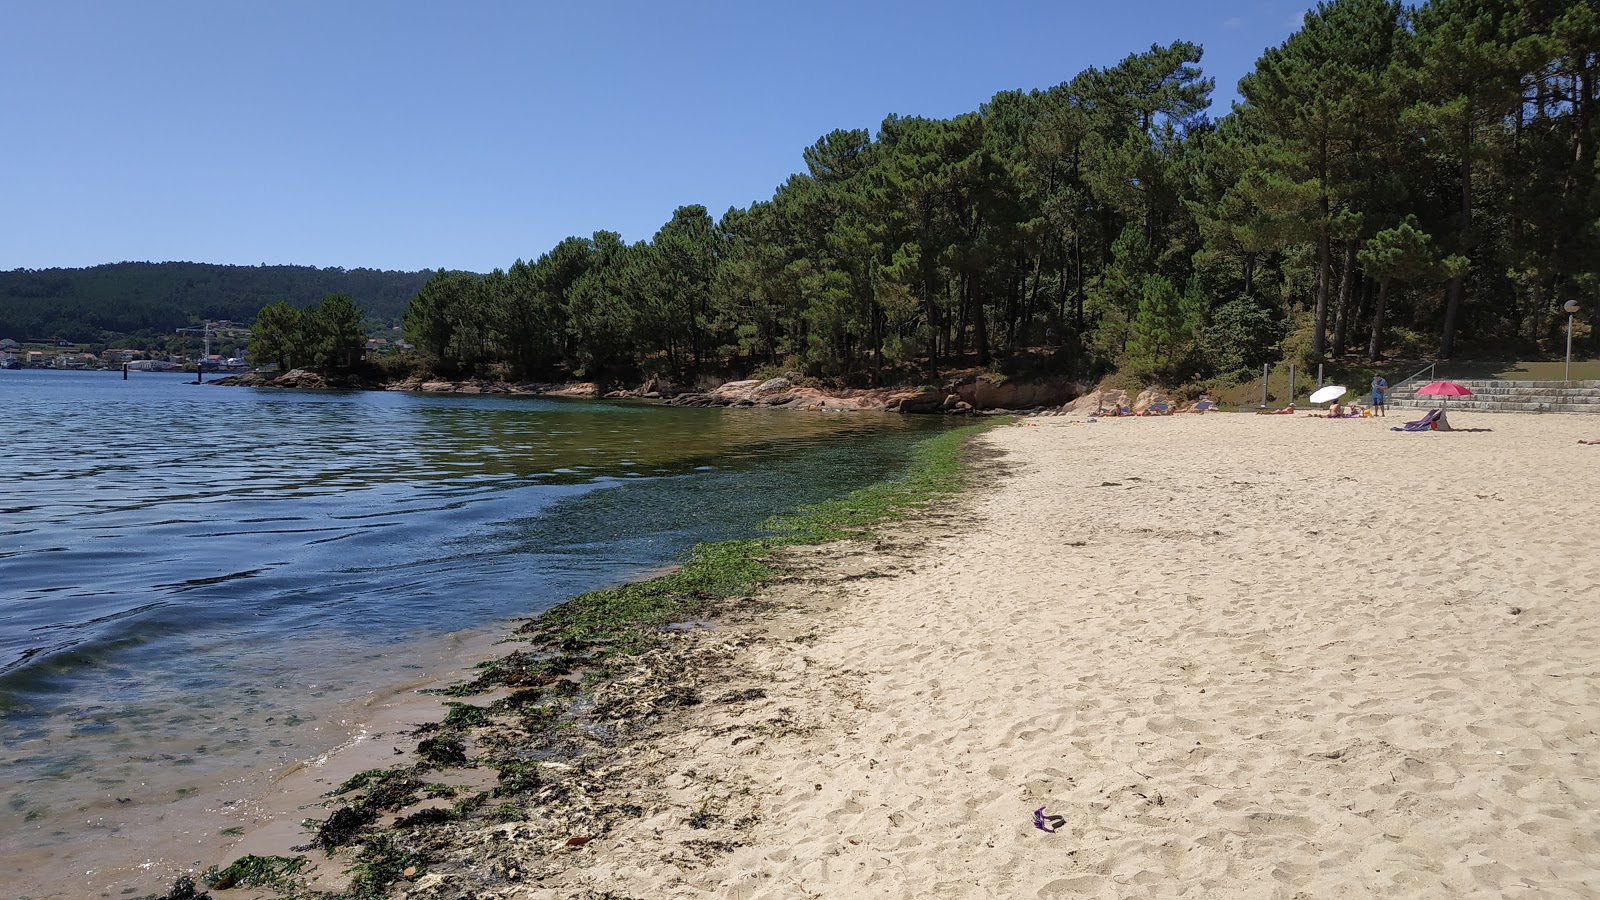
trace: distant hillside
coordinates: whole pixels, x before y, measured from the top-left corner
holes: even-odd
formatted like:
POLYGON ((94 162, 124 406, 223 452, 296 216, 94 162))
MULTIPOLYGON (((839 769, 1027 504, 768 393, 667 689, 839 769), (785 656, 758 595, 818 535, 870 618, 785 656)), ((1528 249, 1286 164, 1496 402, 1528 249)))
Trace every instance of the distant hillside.
POLYGON ((372 320, 398 322, 408 303, 432 273, 288 266, 239 266, 181 262, 125 262, 78 269, 15 270, 0 273, 0 338, 68 340, 85 343, 101 342, 117 336, 165 336, 197 319, 225 319, 249 324, 263 306, 285 299, 297 307, 306 307, 335 292, 352 296, 372 320))

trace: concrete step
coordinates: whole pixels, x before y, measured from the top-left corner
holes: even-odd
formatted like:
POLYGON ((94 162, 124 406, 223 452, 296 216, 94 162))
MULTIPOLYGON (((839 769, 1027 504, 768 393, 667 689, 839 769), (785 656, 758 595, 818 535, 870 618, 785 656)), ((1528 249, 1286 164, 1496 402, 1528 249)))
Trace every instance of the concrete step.
MULTIPOLYGON (((1543 396, 1567 398, 1575 402, 1582 402, 1590 400, 1600 401, 1600 389, 1577 388, 1513 387, 1496 386, 1488 387, 1468 388, 1473 391, 1473 396, 1488 397, 1543 396)), ((1412 390, 1392 391, 1390 396, 1401 397, 1417 396, 1412 390)))
POLYGON ((1436 378, 1432 379, 1415 379, 1392 386, 1397 389, 1404 386, 1419 386, 1436 381, 1450 381, 1475 389, 1479 386, 1506 386, 1545 387, 1600 388, 1600 380, 1581 380, 1563 381, 1549 380, 1539 381, 1500 379, 1465 379, 1436 378))
MULTIPOLYGON (((1453 398, 1446 408, 1468 412, 1575 413, 1580 414, 1600 415, 1600 404, 1583 404, 1505 401, 1488 401, 1470 402, 1470 398, 1453 398)), ((1440 405, 1436 398, 1419 398, 1392 402, 1389 406, 1399 409, 1430 409, 1440 405)))
MULTIPOLYGON (((1506 392, 1502 393, 1483 393, 1465 397, 1448 397, 1450 403, 1461 402, 1465 404, 1487 402, 1537 402, 1579 405, 1600 404, 1600 397, 1578 396, 1549 392, 1506 392)), ((1415 400, 1436 403, 1442 398, 1430 396, 1402 395, 1391 395, 1390 401, 1415 400)))
MULTIPOLYGON (((1472 396, 1448 398, 1447 407, 1467 411, 1543 413, 1548 412, 1591 414, 1600 414, 1600 381, 1520 381, 1477 379, 1429 379, 1434 380, 1450 380, 1473 391, 1472 396)), ((1414 392, 1428 382, 1418 379, 1394 386, 1389 398, 1389 405, 1406 409, 1425 409, 1440 406, 1441 397, 1417 396, 1414 392)))

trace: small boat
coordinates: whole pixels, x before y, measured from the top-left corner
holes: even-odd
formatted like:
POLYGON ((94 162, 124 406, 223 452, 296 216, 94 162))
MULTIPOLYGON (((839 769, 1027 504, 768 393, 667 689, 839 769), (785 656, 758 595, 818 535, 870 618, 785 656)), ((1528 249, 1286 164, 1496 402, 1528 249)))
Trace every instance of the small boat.
POLYGON ((7 370, 19 370, 23 367, 16 357, 9 354, 0 357, 0 369, 7 370))

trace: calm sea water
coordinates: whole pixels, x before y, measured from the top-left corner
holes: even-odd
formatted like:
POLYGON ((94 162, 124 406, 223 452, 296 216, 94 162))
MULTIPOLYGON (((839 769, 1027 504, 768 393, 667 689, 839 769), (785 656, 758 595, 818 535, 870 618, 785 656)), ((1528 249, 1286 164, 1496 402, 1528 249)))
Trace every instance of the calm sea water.
POLYGON ((624 581, 680 560, 695 542, 753 534, 764 517, 892 475, 904 466, 910 445, 944 424, 932 418, 664 408, 637 404, 478 396, 306 392, 197 386, 181 375, 0 371, 0 409, 6 423, 0 454, 0 854, 82 841, 95 811, 123 801, 156 804, 202 789, 244 766, 276 765, 327 749, 336 731, 316 724, 362 693, 406 679, 407 646, 541 611, 575 593, 624 581))

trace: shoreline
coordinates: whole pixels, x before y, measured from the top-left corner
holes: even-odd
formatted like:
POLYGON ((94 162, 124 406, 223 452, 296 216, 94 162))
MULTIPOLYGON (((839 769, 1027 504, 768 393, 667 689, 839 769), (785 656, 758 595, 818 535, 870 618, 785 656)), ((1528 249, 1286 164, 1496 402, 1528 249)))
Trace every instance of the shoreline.
MULTIPOLYGON (((396 687, 376 718, 366 717, 361 726, 364 737, 312 761, 275 774, 270 789, 232 812, 250 818, 250 829, 185 875, 199 888, 204 869, 214 873, 248 854, 281 859, 306 856, 308 874, 278 883, 280 888, 346 889, 350 868, 360 872, 366 865, 345 851, 327 860, 293 812, 319 817, 368 802, 362 791, 329 799, 331 790, 351 776, 424 759, 430 742, 455 741, 472 759, 416 764, 431 781, 457 783, 453 799, 470 793, 472 822, 456 829, 447 817, 427 824, 444 826, 434 838, 436 856, 464 836, 490 829, 477 814, 505 797, 515 803, 533 802, 528 812, 573 814, 580 811, 533 795, 554 776, 575 772, 563 790, 605 795, 604 784, 584 783, 584 772, 635 739, 626 734, 649 726, 662 711, 699 701, 684 694, 676 676, 698 667, 677 649, 698 646, 708 635, 719 639, 750 599, 748 587, 769 574, 761 561, 789 544, 856 530, 866 521, 894 515, 894 507, 944 489, 953 474, 926 451, 933 443, 959 444, 963 435, 947 432, 924 443, 908 477, 857 491, 850 501, 828 501, 781 520, 779 537, 700 546, 690 564, 661 577, 575 597, 510 633, 479 634, 455 660, 457 688, 477 670, 476 690, 443 690, 457 698, 416 694, 416 684, 396 687), (553 729, 529 735, 525 723, 553 708, 530 709, 530 685, 558 698, 556 706, 568 705, 575 696, 583 708, 564 735, 553 729), (520 755, 540 755, 533 778, 507 789, 508 770, 520 781, 530 768, 491 758, 494 746, 521 739, 520 755), (556 650, 549 633, 558 628, 578 629, 591 650, 556 650), (552 657, 600 680, 579 695, 580 672, 553 677, 543 674, 552 657), (603 648, 637 639, 643 631, 644 642, 632 655, 610 656, 603 648), (492 657, 497 644, 524 642, 508 656, 492 657), (597 664, 576 661, 601 649, 597 664), (458 712, 474 714, 452 725, 458 712)), ((442 813, 450 804, 408 795, 405 803, 385 807, 377 818, 390 825, 360 828, 363 848, 397 834, 394 814, 442 813)), ((231 890, 227 896, 244 898, 278 896, 270 890, 231 890)), ((398 868, 384 877, 395 881, 404 873, 398 868)), ((182 896, 181 881, 170 896, 182 896)), ((430 686, 446 687, 434 676, 430 686)))
POLYGON ((947 505, 877 529, 877 539, 783 549, 779 576, 758 593, 732 598, 716 628, 676 630, 616 681, 627 689, 597 698, 617 711, 618 729, 573 776, 555 769, 540 789, 564 794, 582 820, 550 817, 459 829, 424 850, 436 856, 393 893, 406 898, 624 896, 992 896, 1001 894, 1177 896, 1196 887, 1222 896, 1500 896, 1515 887, 1545 896, 1583 896, 1600 886, 1600 789, 1586 762, 1600 746, 1600 632, 1583 589, 1600 580, 1597 538, 1554 526, 1582 521, 1583 499, 1549 474, 1600 471, 1573 439, 1600 437, 1584 418, 1465 415, 1488 433, 1393 435, 1384 422, 1344 423, 1242 416, 1113 421, 1037 420, 982 436, 981 484, 947 505), (1052 835, 1032 825, 1036 808, 1063 819, 1052 835))
POLYGON ((223 855, 235 858, 234 850, 256 839, 264 827, 295 837, 283 847, 305 841, 299 825, 308 801, 315 802, 328 788, 317 785, 337 775, 343 765, 375 752, 386 737, 405 745, 404 735, 419 723, 444 715, 438 697, 420 691, 445 687, 469 675, 473 661, 495 654, 516 619, 474 630, 449 633, 403 645, 418 671, 406 680, 381 684, 327 710, 326 728, 337 735, 325 747, 285 761, 237 769, 215 781, 204 780, 174 799, 153 802, 132 789, 127 805, 107 799, 86 823, 104 836, 86 852, 80 846, 52 845, 13 850, 7 862, 17 869, 10 877, 17 892, 35 898, 131 895, 143 898, 166 889, 180 873, 197 875, 223 855), (136 831, 140 855, 129 856, 120 837, 136 831))
POLYGON ((221 386, 390 391, 423 393, 543 396, 584 400, 612 399, 650 401, 672 406, 742 408, 777 408, 797 411, 840 412, 868 411, 913 414, 996 415, 1032 414, 1068 403, 1085 392, 1083 385, 1073 380, 1010 381, 973 373, 948 379, 940 386, 905 386, 874 388, 821 388, 810 386, 799 376, 717 382, 715 386, 679 387, 653 377, 634 389, 606 388, 595 382, 514 382, 483 378, 455 380, 418 376, 391 381, 361 376, 328 377, 313 371, 297 369, 273 378, 256 372, 225 377, 205 383, 221 386))

